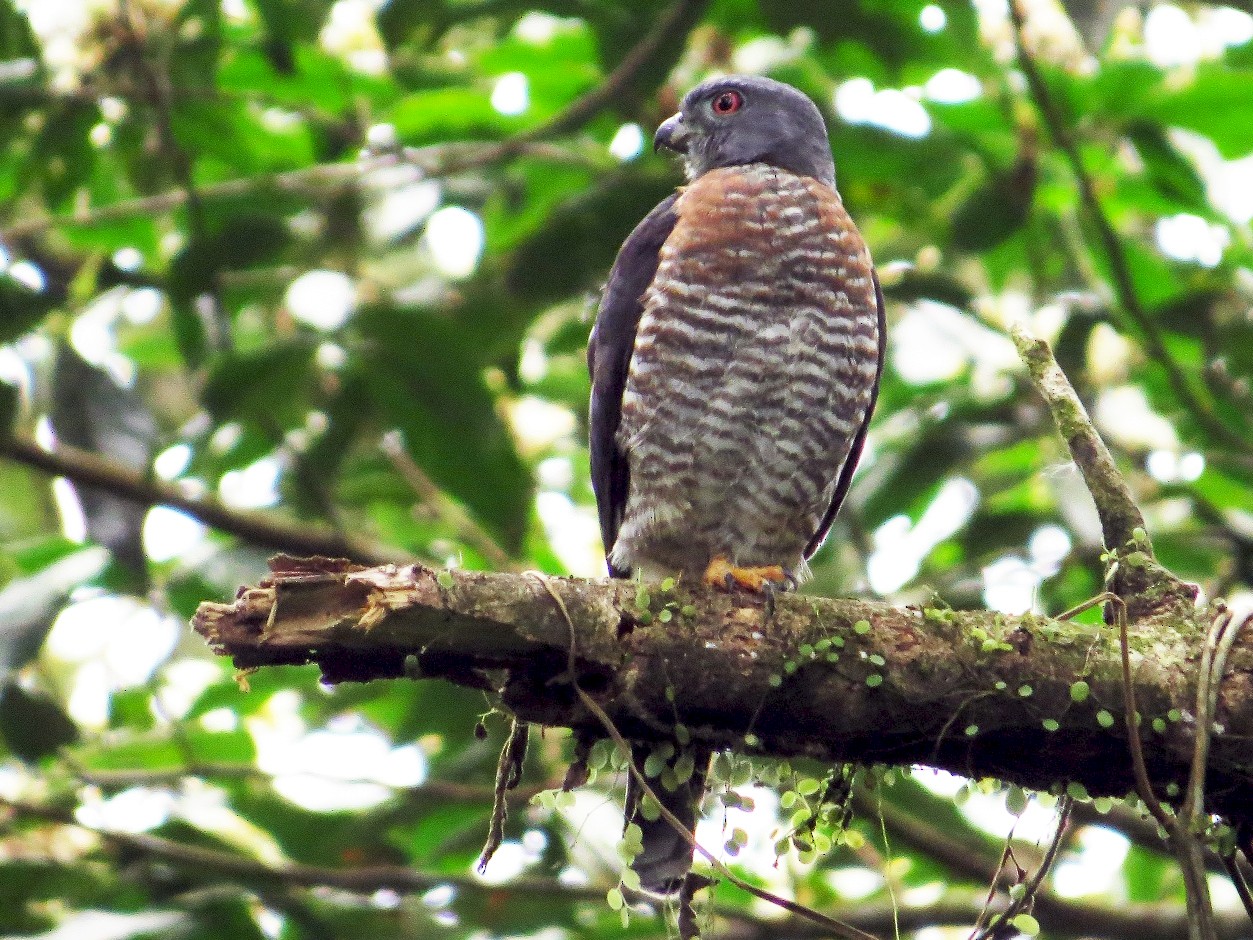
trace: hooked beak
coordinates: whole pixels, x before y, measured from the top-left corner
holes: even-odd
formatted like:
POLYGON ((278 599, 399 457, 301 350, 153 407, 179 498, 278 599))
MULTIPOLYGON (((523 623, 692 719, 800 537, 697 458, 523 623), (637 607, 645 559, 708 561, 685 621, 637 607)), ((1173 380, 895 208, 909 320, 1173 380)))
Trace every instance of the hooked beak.
POLYGON ((688 142, 690 138, 690 130, 683 124, 681 114, 675 114, 662 123, 657 129, 654 139, 654 152, 664 148, 680 154, 686 154, 688 142))

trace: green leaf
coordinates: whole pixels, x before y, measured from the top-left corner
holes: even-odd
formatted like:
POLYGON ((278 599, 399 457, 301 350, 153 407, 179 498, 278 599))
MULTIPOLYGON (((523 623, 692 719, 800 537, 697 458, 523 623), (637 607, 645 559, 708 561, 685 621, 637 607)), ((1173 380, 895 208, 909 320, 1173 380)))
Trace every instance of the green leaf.
POLYGON ((77 99, 66 99, 54 107, 44 118, 43 126, 34 143, 31 154, 29 172, 41 181, 45 199, 50 206, 62 207, 87 180, 91 174, 96 160, 96 152, 89 142, 90 129, 101 120, 96 103, 77 99))
MULTIPOLYGON (((298 168, 314 161, 314 140, 308 126, 303 121, 268 122, 242 104, 219 99, 181 99, 171 113, 171 123, 182 148, 200 155, 203 160, 231 169, 234 174, 244 175, 298 168)), ((264 241, 240 242, 239 248, 268 248, 264 241)))
POLYGON ((176 769, 187 765, 187 748, 191 748, 199 761, 212 764, 246 764, 255 759, 256 751, 249 733, 242 728, 218 732, 195 728, 187 732, 185 741, 177 742, 165 737, 151 737, 93 743, 91 750, 82 756, 84 764, 90 768, 108 770, 145 769, 176 769))
POLYGON ((1193 164, 1176 149, 1162 126, 1145 121, 1137 121, 1128 128, 1128 136, 1144 164, 1146 177, 1158 191, 1189 211, 1209 212, 1209 208, 1205 184, 1193 164))
POLYGON ((1182 89, 1161 89, 1145 103, 1140 113, 1152 121, 1186 129, 1210 138, 1226 160, 1239 159, 1253 152, 1253 121, 1248 120, 1253 93, 1253 70, 1236 71, 1217 65, 1199 67, 1193 81, 1182 89))
MULTIPOLYGON (((92 863, 70 863, 63 859, 47 860, 9 858, 4 861, 0 881, 0 928, 9 933, 25 935, 53 931, 54 923, 48 908, 54 904, 76 909, 106 904, 111 893, 116 891, 116 882, 93 867, 92 863)), ((9 830, 15 834, 19 831, 15 825, 9 830)))
POLYGON ((947 422, 940 422, 901 442, 898 449, 884 451, 879 457, 882 464, 876 484, 867 499, 863 510, 871 524, 876 525, 906 510, 921 515, 942 482, 960 462, 970 456, 968 444, 953 432, 947 422))
POLYGON ((423 44, 434 37, 444 17, 443 4, 438 0, 388 0, 377 13, 379 33, 388 49, 393 50, 412 38, 423 44))
POLYGON ((459 342, 457 325, 411 311, 375 308, 358 313, 358 326, 372 341, 359 366, 374 409, 383 420, 402 431, 408 454, 447 492, 464 503, 508 549, 519 545, 530 513, 532 481, 515 450, 511 435, 500 419, 496 404, 470 351, 459 342))
POLYGON ((1026 811, 1028 804, 1028 798, 1024 790, 1021 787, 1013 786, 1007 792, 1005 802, 1007 811, 1013 815, 1018 816, 1022 815, 1026 811))
POLYGON ((672 190, 675 180, 670 176, 645 176, 637 171, 613 174, 550 212, 543 226, 511 253, 507 260, 506 282, 510 292, 538 303, 550 303, 573 292, 597 288, 607 274, 618 249, 635 224, 672 190))
POLYGON ((21 10, 11 3, 7 2, 0 5, 0 57, 9 62, 24 59, 32 59, 38 66, 41 53, 40 45, 31 27, 25 11, 21 10))
POLYGON ((16 386, 0 380, 0 440, 12 434, 19 412, 21 404, 21 395, 19 390, 16 386))
POLYGON ((1034 154, 1019 159, 1009 170, 994 172, 986 182, 971 193, 957 208, 952 217, 952 242, 958 249, 975 252, 984 251, 1002 243, 1022 228, 1030 215, 1035 189, 1037 172, 1034 154))
POLYGON ((1033 937, 1039 934, 1040 930, 1040 925, 1037 919, 1029 914, 1023 913, 1015 916, 1011 921, 1012 926, 1020 933, 1025 936, 1033 937))
POLYGON ((235 940, 267 940, 268 935, 262 931, 254 916, 255 906, 250 896, 240 892, 238 897, 216 897, 208 899, 206 903, 196 905, 192 914, 194 927, 182 935, 191 940, 216 940, 227 936, 235 940))
POLYGON ((0 276, 0 343, 12 342, 37 325, 56 304, 50 292, 34 290, 3 272, 0 276))
POLYGON ((516 891, 510 893, 506 903, 502 904, 500 896, 490 889, 482 891, 459 891, 449 908, 463 922, 480 924, 502 936, 525 935, 535 933, 546 927, 555 927, 573 934, 583 929, 578 915, 585 906, 577 903, 564 892, 516 891))
POLYGON ((0 737, 13 755, 25 762, 32 763, 56 753, 60 748, 78 740, 78 729, 60 705, 44 694, 27 691, 15 683, 6 681, 0 689, 0 737))
MULTIPOLYGON (((235 48, 231 57, 222 63, 218 75, 218 85, 223 92, 245 96, 264 96, 266 100, 309 114, 343 115, 356 101, 384 107, 400 94, 390 75, 368 76, 352 68, 340 57, 322 49, 316 44, 289 41, 290 30, 282 36, 273 36, 259 49, 235 48)), ((292 28, 302 32, 319 21, 314 17, 306 17, 301 8, 308 6, 325 6, 325 0, 294 2, 287 0, 264 0, 271 10, 282 11, 285 18, 293 22, 292 28)), ((316 149, 321 143, 317 121, 306 130, 291 128, 316 149)))
POLYGON ((329 0, 255 0, 256 9, 266 30, 264 53, 277 75, 288 75, 297 68, 295 62, 300 42, 309 45, 316 41, 318 34, 318 26, 323 20, 330 5, 329 0))
POLYGON ((179 7, 171 23, 170 35, 176 38, 169 59, 169 80, 174 87, 204 88, 213 86, 222 46, 221 19, 221 4, 215 0, 186 0, 179 7))
POLYGON ((970 289, 950 273, 941 271, 922 271, 912 268, 892 275, 889 279, 881 274, 882 286, 885 298, 905 303, 925 298, 945 304, 960 310, 970 308, 974 298, 970 289))
POLYGON ((507 118, 492 107, 488 90, 484 88, 448 88, 417 92, 399 100, 387 116, 402 141, 415 146, 448 139, 471 138, 497 138, 503 136, 507 129, 520 125, 520 119, 507 118))
POLYGON ((1146 850, 1133 844, 1129 850, 1123 869, 1126 880, 1128 901, 1140 903, 1150 903, 1158 901, 1163 897, 1163 890, 1170 880, 1177 877, 1178 867, 1170 857, 1146 850))
POLYGON ((0 592, 0 679, 29 662, 38 654, 43 641, 71 591, 101 574, 108 562, 108 553, 102 548, 87 548, 52 563, 38 573, 10 581, 0 592))
POLYGON ((188 367, 195 368, 202 365, 208 353, 208 332, 204 317, 190 304, 191 296, 174 300, 171 316, 172 320, 172 330, 178 350, 188 367))
POLYGON ((290 241, 289 231, 282 221, 274 215, 238 212, 228 205, 216 210, 227 214, 216 223, 216 231, 191 240, 171 263, 168 285, 171 300, 177 304, 190 302, 200 295, 217 290, 219 276, 223 271, 246 269, 274 261, 290 241))
POLYGON ((308 407, 308 396, 314 377, 312 373, 314 346, 302 338, 274 343, 254 350, 222 356, 213 364, 202 393, 202 401, 218 422, 233 420, 249 421, 264 429, 291 427, 302 422, 308 407))

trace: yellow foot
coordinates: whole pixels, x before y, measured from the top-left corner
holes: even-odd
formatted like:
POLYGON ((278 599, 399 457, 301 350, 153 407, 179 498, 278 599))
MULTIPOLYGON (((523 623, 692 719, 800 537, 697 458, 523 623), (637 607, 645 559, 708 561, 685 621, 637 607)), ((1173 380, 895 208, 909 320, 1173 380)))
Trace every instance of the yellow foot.
POLYGON ((786 585, 788 578, 782 567, 777 565, 743 568, 733 566, 725 556, 717 556, 709 564, 703 576, 703 581, 708 585, 728 591, 735 586, 757 593, 765 593, 768 589, 767 585, 786 585))

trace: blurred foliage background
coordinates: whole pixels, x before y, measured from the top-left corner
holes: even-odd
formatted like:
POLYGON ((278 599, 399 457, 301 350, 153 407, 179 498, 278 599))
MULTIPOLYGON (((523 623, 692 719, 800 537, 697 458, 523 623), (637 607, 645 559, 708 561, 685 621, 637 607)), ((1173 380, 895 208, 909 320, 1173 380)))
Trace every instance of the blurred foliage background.
MULTIPOLYGON (((629 229, 680 180, 677 166, 651 153, 650 134, 692 84, 715 71, 764 72, 810 92, 828 117, 842 192, 882 272, 891 332, 882 396, 862 468, 807 591, 1056 613, 1101 590, 1101 542, 1092 506, 1002 330, 1017 319, 1051 340, 1142 501, 1161 561, 1212 597, 1250 591, 1253 575, 1253 5, 1024 2, 1021 34, 1003 2, 735 0, 0 0, 0 935, 93 938, 666 936, 665 911, 612 911, 604 894, 618 883, 619 780, 604 766, 594 787, 554 797, 569 745, 563 732, 537 733, 503 847, 482 878, 471 871, 487 827, 496 754, 507 724, 480 694, 428 681, 321 687, 314 669, 271 669, 239 681, 184 626, 197 605, 257 579, 273 549, 599 576, 602 570, 584 448, 585 342, 598 288, 629 229)), ((809 853, 773 848, 826 770, 741 760, 699 834, 750 879, 881 934, 967 936, 1011 832, 1013 857, 1030 871, 1052 831, 1055 798, 919 770, 864 774, 850 832, 825 832, 809 853)), ((1025 932, 1057 936, 1180 936, 1182 880, 1132 806, 1082 803, 1025 932)), ((711 937, 812 936, 812 930, 724 885, 699 912, 711 937)), ((1212 876, 1219 911, 1236 905, 1230 884, 1212 876)), ((1225 912, 1224 937, 1251 933, 1225 912)))

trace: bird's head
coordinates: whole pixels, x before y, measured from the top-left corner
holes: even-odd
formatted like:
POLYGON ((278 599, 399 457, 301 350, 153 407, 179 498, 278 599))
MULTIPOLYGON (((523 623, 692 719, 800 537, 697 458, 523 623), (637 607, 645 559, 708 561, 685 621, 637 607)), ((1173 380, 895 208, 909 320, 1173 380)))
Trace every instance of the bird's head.
POLYGON ((694 179, 711 169, 761 162, 802 175, 811 176, 834 185, 834 165, 825 123, 818 108, 808 96, 791 86, 771 79, 753 76, 728 76, 707 80, 690 91, 683 100, 680 112, 663 122, 655 134, 654 149, 666 148, 684 156, 689 179, 694 179))

